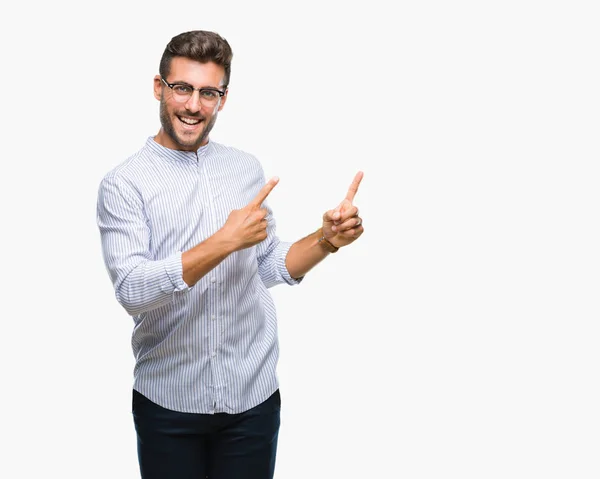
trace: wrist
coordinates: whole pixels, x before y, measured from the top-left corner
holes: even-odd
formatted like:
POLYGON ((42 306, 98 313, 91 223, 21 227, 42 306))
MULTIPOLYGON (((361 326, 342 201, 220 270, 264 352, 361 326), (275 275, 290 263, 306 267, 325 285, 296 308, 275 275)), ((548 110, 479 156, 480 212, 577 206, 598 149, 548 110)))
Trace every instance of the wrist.
POLYGON ((318 238, 317 243, 325 250, 330 253, 335 253, 340 249, 329 241, 325 236, 322 228, 317 229, 317 234, 318 238))
POLYGON ((220 250, 222 254, 228 255, 235 252, 240 249, 242 249, 236 242, 232 240, 231 236, 221 229, 214 233, 212 237, 208 240, 212 239, 220 250))

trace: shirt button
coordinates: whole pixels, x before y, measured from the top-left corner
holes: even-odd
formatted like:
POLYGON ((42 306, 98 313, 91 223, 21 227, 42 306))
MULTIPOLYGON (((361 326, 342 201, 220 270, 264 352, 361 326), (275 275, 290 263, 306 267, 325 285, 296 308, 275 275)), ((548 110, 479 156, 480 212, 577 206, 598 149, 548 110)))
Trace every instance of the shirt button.
POLYGON ((214 283, 212 284, 216 283, 216 278, 212 277, 210 281, 212 282, 210 283, 214 283))
POLYGON ((214 350, 211 354, 211 355, 213 358, 216 357, 216 353, 214 350))
POLYGON ((216 316, 213 315, 211 318, 212 320, 216 320, 216 316))

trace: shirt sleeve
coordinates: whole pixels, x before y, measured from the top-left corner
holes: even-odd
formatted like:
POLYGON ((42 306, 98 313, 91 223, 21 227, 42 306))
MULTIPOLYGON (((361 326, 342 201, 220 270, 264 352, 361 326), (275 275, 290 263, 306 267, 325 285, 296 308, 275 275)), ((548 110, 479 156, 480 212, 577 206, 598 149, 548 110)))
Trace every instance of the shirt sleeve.
POLYGON ((183 281, 181 252, 176 252, 164 259, 152 260, 150 252, 151 233, 145 217, 142 199, 133 187, 113 174, 104 178, 100 184, 97 205, 97 223, 100 231, 102 250, 104 261, 114 287, 117 300, 130 315, 134 316, 170 303, 178 292, 186 291, 190 287, 183 281))
POLYGON ((297 278, 292 278, 286 266, 286 257, 293 242, 284 242, 279 239, 276 234, 276 225, 272 210, 265 202, 262 206, 267 209, 267 238, 257 245, 258 272, 261 279, 267 288, 280 284, 297 285, 302 281, 303 277, 297 278))

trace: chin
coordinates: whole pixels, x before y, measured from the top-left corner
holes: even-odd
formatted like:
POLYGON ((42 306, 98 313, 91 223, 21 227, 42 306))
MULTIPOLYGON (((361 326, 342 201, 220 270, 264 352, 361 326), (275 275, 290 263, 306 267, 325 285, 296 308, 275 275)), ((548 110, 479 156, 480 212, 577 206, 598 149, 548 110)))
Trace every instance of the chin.
POLYGON ((203 133, 201 131, 198 135, 192 138, 190 137, 186 137, 178 134, 176 139, 178 144, 182 147, 191 148, 197 149, 200 145, 203 133))

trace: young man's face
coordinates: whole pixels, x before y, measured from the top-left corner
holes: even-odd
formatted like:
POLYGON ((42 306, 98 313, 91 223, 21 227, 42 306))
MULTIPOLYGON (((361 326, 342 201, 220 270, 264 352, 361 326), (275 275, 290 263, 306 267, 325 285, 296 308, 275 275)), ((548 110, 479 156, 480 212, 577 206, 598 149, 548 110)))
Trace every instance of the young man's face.
MULTIPOLYGON (((208 136, 216 121, 218 113, 224 106, 227 96, 220 97, 213 103, 205 98, 200 100, 200 92, 194 90, 191 96, 183 98, 165 84, 158 74, 154 79, 154 95, 160 102, 160 118, 162 129, 155 138, 158 143, 168 148, 179 150, 194 151, 208 142, 208 136)), ((213 63, 202 63, 182 57, 176 57, 171 60, 170 71, 168 75, 164 80, 170 84, 187 85, 196 88, 209 88, 223 91, 222 82, 224 78, 224 68, 213 63)))

